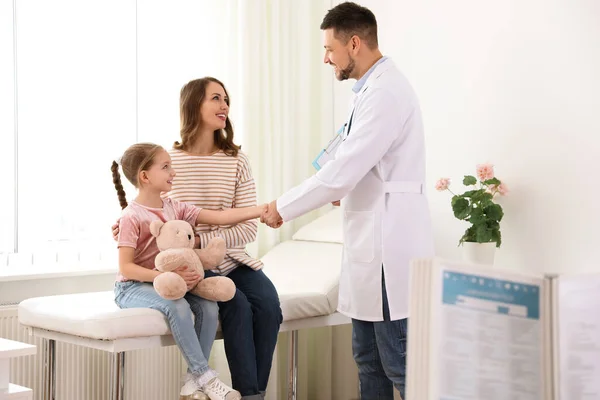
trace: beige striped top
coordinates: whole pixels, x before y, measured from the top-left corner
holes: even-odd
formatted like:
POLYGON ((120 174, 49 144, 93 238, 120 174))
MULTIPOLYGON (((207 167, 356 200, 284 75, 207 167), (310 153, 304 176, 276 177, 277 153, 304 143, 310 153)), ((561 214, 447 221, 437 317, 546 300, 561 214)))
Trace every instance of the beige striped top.
MULTIPOLYGON (((167 196, 178 201, 188 202, 198 207, 214 210, 225 208, 257 206, 255 184, 247 156, 241 150, 236 157, 229 156, 220 151, 212 155, 204 156, 193 155, 181 150, 171 149, 169 153, 172 159, 172 165, 176 173, 171 190, 167 196)), ((216 272, 225 275, 229 273, 239 265, 244 264, 256 270, 261 269, 263 265, 261 261, 250 257, 245 250, 245 245, 256 240, 258 221, 255 219, 232 226, 200 225, 196 226, 196 233, 200 238, 200 247, 205 246, 210 239, 216 236, 221 236, 226 242, 227 252, 224 260, 216 272)))

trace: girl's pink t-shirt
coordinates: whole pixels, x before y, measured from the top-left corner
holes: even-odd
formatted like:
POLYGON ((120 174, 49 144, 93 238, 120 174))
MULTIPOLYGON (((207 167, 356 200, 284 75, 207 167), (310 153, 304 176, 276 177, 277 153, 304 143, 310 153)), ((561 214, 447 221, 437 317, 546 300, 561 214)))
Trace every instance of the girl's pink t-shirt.
MULTIPOLYGON (((165 222, 171 220, 185 220, 193 226, 195 226, 197 217, 201 209, 188 203, 175 201, 169 198, 163 198, 163 208, 153 208, 144 206, 134 201, 130 202, 129 204, 122 212, 119 224, 118 247, 131 247, 135 249, 134 260, 136 264, 149 269, 155 269, 154 261, 159 252, 156 242, 150 231, 150 222, 157 220, 165 222)), ((128 280, 118 272, 117 277, 117 281, 124 281, 128 280)))

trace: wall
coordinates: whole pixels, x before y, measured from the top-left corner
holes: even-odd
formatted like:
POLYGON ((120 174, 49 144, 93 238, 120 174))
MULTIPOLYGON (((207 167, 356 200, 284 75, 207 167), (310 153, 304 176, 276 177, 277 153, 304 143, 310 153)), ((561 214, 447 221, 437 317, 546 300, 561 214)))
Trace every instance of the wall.
MULTIPOLYGON (((597 209, 600 187, 595 182, 596 161, 600 147, 600 121, 597 117, 600 104, 600 2, 592 0, 508 0, 500 2, 464 0, 450 2, 438 0, 414 1, 362 0, 361 4, 371 9, 378 18, 380 46, 383 53, 391 57, 412 82, 420 98, 425 120, 427 145, 429 198, 434 219, 437 253, 445 257, 461 257, 457 242, 467 225, 453 217, 450 206, 450 193, 437 193, 432 187, 439 177, 449 176, 457 187, 465 174, 473 174, 476 163, 491 162, 496 166, 497 176, 509 185, 511 193, 501 201, 506 213, 501 225, 504 242, 496 257, 496 264, 527 271, 562 272, 600 270, 593 258, 600 218, 597 209)), ((351 85, 345 81, 334 88, 336 126, 345 121, 351 85)))

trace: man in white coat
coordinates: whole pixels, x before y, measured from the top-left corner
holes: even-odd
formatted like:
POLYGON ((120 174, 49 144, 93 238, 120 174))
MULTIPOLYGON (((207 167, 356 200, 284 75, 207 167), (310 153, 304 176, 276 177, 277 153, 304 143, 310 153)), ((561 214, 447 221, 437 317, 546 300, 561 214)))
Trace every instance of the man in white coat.
POLYGON ((383 57, 378 47, 376 18, 371 11, 348 1, 329 10, 320 27, 324 31, 325 63, 333 66, 337 80, 356 79, 353 89, 355 94, 342 135, 343 141, 339 146, 333 159, 329 161, 313 176, 287 192, 269 205, 269 210, 260 219, 272 227, 277 227, 312 210, 341 199, 343 210, 343 261, 339 292, 339 311, 353 319, 353 354, 359 370, 361 399, 393 399, 393 386, 404 396, 409 283, 409 262, 412 258, 430 256, 434 254, 431 223, 425 191, 425 151, 422 121, 417 97, 407 80, 389 58, 383 57))

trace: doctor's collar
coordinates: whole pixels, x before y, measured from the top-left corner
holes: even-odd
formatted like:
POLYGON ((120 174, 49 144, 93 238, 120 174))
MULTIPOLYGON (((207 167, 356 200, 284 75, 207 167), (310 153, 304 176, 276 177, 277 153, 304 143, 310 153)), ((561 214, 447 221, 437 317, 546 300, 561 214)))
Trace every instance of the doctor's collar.
POLYGON ((383 56, 357 81, 354 85, 352 89, 352 90, 355 94, 359 93, 361 89, 362 89, 368 78, 378 65, 385 61, 387 58, 387 56, 383 56))

